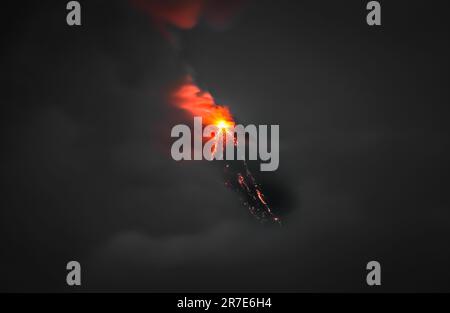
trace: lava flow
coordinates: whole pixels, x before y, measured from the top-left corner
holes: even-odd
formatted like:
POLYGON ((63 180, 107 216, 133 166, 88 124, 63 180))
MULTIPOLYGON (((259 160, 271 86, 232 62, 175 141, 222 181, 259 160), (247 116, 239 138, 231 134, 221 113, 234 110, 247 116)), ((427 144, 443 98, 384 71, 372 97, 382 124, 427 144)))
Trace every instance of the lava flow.
MULTIPOLYGON (((228 107, 216 103, 210 92, 202 91, 189 77, 185 82, 174 91, 171 99, 175 106, 186 111, 192 115, 201 117, 205 125, 216 125, 219 130, 226 136, 234 136, 234 130, 235 122, 231 113, 228 107)), ((280 218, 273 212, 260 187, 251 172, 246 161, 224 161, 225 183, 226 186, 239 192, 242 196, 243 204, 256 219, 262 222, 269 222, 281 224, 280 218)), ((217 142, 215 145, 223 144, 221 137, 216 134, 217 142)), ((233 140, 235 147, 238 141, 235 136, 233 140)))

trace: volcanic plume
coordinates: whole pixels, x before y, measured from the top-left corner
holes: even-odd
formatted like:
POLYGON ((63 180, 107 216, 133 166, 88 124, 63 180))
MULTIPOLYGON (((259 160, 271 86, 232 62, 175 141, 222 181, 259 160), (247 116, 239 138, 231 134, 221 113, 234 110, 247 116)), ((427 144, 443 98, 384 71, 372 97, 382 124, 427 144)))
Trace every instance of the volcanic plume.
POLYGON ((194 28, 202 17, 210 25, 217 28, 223 28, 232 17, 242 8, 243 4, 247 0, 129 0, 133 6, 149 15, 153 23, 166 38, 173 43, 174 39, 168 28, 173 27, 186 30, 194 28))
POLYGON ((194 116, 201 116, 205 124, 213 124, 215 125, 219 123, 234 124, 233 118, 228 107, 216 104, 212 96, 209 92, 203 91, 195 84, 190 76, 187 76, 184 83, 179 86, 173 93, 171 97, 175 105, 179 108, 187 111, 194 116))
MULTIPOLYGON (((237 13, 245 0, 130 0, 133 5, 150 16, 152 21, 166 39, 174 45, 174 34, 168 31, 169 26, 185 30, 191 29, 197 25, 202 17, 211 25, 222 28, 230 18, 237 13)), ((228 107, 216 103, 213 97, 209 92, 201 90, 195 83, 191 76, 187 76, 183 83, 171 93, 171 102, 177 107, 195 117, 200 116, 205 125, 216 125, 220 131, 226 135, 228 129, 235 125, 235 121, 228 107)), ((225 185, 241 194, 242 203, 254 217, 262 222, 281 224, 280 218, 274 213, 255 178, 252 174, 246 161, 224 161, 225 185)), ((217 141, 215 147, 222 143, 217 141)), ((233 143, 237 145, 236 137, 233 143)))

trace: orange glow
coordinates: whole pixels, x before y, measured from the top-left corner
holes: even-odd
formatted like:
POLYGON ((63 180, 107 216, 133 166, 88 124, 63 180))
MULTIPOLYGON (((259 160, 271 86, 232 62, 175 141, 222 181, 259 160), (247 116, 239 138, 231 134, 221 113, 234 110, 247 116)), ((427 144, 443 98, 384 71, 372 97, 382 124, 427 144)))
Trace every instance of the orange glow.
POLYGON ((239 12, 244 0, 129 0, 135 7, 150 15, 153 21, 159 28, 165 32, 164 28, 169 25, 177 27, 181 29, 192 29, 199 23, 202 16, 211 24, 218 26, 225 26, 234 15, 239 12))
POLYGON ((204 0, 130 0, 137 7, 150 14, 155 23, 159 24, 160 26, 168 24, 184 29, 190 29, 197 25, 200 16, 204 10, 205 2, 204 0))
POLYGON ((228 132, 228 129, 234 126, 234 123, 231 123, 227 121, 223 120, 218 120, 215 125, 217 126, 220 131, 224 132, 228 132))
POLYGON ((226 131, 226 129, 231 127, 235 124, 231 113, 227 107, 215 103, 215 100, 209 92, 203 91, 196 85, 192 81, 189 77, 188 80, 177 89, 172 95, 173 103, 178 107, 188 112, 194 116, 202 117, 203 123, 206 125, 215 125, 220 129, 226 131))

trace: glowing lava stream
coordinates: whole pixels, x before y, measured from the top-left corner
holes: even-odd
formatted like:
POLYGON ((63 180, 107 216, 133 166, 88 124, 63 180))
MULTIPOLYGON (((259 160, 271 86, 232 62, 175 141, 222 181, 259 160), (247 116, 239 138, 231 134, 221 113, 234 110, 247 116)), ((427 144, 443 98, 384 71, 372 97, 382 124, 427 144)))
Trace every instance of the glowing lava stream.
MULTIPOLYGON (((177 107, 186 111, 194 116, 200 116, 206 125, 212 124, 217 126, 224 135, 235 135, 229 130, 236 124, 228 107, 216 104, 213 97, 209 92, 203 91, 193 83, 192 78, 189 77, 172 95, 172 101, 177 107)), ((249 169, 246 161, 224 161, 225 165, 224 170, 226 177, 225 185, 239 192, 246 199, 242 199, 244 205, 256 219, 262 222, 271 222, 277 224, 281 224, 280 218, 274 214, 258 184, 249 169)), ((212 149, 214 154, 217 145, 222 143, 222 138, 216 133, 217 143, 212 149)), ((238 140, 234 137, 234 146, 238 140)))

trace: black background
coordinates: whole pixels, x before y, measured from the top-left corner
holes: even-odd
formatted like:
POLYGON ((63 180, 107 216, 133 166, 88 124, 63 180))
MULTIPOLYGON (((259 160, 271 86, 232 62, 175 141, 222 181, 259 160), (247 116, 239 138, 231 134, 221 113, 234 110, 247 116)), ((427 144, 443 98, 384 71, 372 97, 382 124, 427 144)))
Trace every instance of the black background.
POLYGON ((226 28, 218 30, 201 23, 191 31, 175 31, 179 45, 175 49, 153 26, 148 16, 130 6, 127 1, 91 1, 82 1, 82 24, 79 28, 66 25, 66 1, 18 1, 2 4, 1 31, 2 186, 1 190, 0 269, 1 291, 333 291, 450 291, 449 144, 449 45, 447 8, 446 1, 382 1, 382 27, 369 27, 366 23, 366 1, 252 1, 226 28), (186 62, 202 87, 211 91, 220 103, 226 103, 243 124, 280 124, 280 169, 260 177, 283 215, 283 228, 261 227, 239 203, 237 195, 224 187, 219 167, 203 162, 177 163, 170 158, 170 128, 180 121, 179 113, 166 103, 167 90, 186 74, 186 62), (366 265, 369 260, 378 260, 382 267, 382 286, 374 288, 365 285, 366 265), (75 288, 66 286, 66 262, 76 260, 82 264, 82 286, 75 288))

